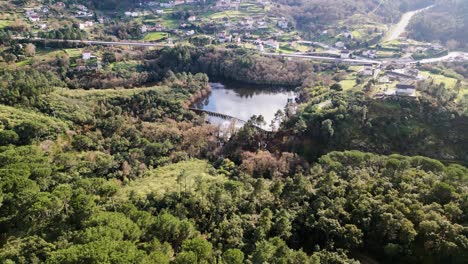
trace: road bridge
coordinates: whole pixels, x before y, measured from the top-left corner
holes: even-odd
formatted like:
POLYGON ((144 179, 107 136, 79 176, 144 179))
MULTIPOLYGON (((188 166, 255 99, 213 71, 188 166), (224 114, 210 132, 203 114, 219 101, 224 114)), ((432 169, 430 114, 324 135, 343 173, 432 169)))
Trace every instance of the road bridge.
MULTIPOLYGON (((217 112, 210 111, 201 109, 194 108, 190 108, 188 109, 198 114, 207 114, 205 115, 221 118, 225 120, 232 120, 242 125, 242 126, 246 124, 248 122, 246 121, 233 116, 217 112)), ((259 126, 255 125, 254 126, 254 127, 262 131, 267 132, 271 132, 271 131, 259 126)))

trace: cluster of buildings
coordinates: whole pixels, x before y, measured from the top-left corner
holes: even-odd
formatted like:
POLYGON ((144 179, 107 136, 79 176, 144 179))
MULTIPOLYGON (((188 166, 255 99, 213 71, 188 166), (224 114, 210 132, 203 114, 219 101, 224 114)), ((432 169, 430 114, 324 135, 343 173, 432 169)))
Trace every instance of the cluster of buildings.
POLYGON ((259 39, 254 41, 254 44, 257 45, 257 49, 262 52, 266 49, 264 48, 269 48, 275 50, 275 51, 279 49, 279 42, 275 41, 277 40, 269 39, 264 41, 259 39))
POLYGON ((75 17, 80 18, 93 17, 94 15, 94 13, 88 10, 89 9, 85 6, 80 4, 73 6, 75 15, 75 17))
POLYGON ((413 67, 408 65, 404 65, 400 66, 393 64, 388 65, 382 65, 385 69, 385 73, 379 76, 377 80, 379 84, 383 85, 387 85, 396 82, 395 88, 390 89, 386 89, 383 94, 378 94, 375 96, 399 96, 416 97, 416 84, 420 81, 426 78, 420 74, 419 70, 413 67))
POLYGON ((164 26, 160 24, 155 24, 154 26, 144 25, 146 24, 142 25, 141 30, 142 33, 153 32, 161 32, 166 30, 164 26))
POLYGON ((28 20, 32 22, 39 22, 41 19, 41 17, 48 14, 49 10, 47 7, 40 7, 42 8, 30 9, 25 9, 25 14, 28 20))
POLYGON ((214 9, 217 10, 223 10, 234 9, 238 9, 240 5, 241 1, 239 0, 217 0, 214 9))
MULTIPOLYGON (((171 8, 175 6, 186 4, 195 4, 199 2, 201 2, 204 0, 175 0, 171 1, 165 2, 154 1, 150 1, 145 3, 146 6, 153 8, 161 7, 162 8, 171 8)), ((140 2, 140 6, 142 6, 145 4, 141 3, 140 2)))

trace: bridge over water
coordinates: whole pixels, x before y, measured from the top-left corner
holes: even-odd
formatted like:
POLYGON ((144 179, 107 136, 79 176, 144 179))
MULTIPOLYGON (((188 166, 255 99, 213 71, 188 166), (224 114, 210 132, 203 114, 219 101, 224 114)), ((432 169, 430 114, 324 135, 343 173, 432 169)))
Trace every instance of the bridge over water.
MULTIPOLYGON (((190 108, 188 109, 198 114, 205 114, 209 116, 216 117, 226 120, 230 121, 234 121, 242 126, 246 124, 248 122, 247 121, 237 118, 233 116, 221 113, 206 110, 194 108, 190 108)), ((266 132, 271 132, 271 130, 255 125, 253 126, 260 130, 266 132)))

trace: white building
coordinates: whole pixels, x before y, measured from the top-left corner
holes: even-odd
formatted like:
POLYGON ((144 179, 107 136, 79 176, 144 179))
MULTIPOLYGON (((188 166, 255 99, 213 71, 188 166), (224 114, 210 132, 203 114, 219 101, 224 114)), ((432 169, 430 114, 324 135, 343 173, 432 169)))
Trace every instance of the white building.
POLYGON ((139 15, 139 13, 137 12, 132 12, 128 11, 124 13, 126 17, 127 16, 134 17, 138 17, 139 15))
POLYGON ((148 27, 146 25, 142 25, 141 30, 142 33, 146 33, 148 31, 148 27))
POLYGON ((264 51, 264 47, 263 44, 259 43, 261 44, 257 44, 259 45, 257 46, 259 51, 262 52, 264 51))
POLYGON ((287 20, 283 19, 279 21, 278 20, 277 26, 283 29, 284 29, 288 28, 288 24, 287 20))
POLYGON ((166 8, 170 8, 174 7, 174 3, 172 2, 168 2, 170 3, 160 3, 160 6, 166 8))
POLYGON ((88 60, 92 58, 92 55, 90 51, 83 51, 82 55, 82 59, 84 60, 88 60))

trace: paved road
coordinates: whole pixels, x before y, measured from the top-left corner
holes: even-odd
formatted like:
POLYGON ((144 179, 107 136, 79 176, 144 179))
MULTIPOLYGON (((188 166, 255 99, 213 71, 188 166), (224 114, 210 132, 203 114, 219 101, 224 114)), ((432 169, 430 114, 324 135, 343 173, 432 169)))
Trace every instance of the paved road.
POLYGON ((329 57, 313 56, 309 55, 297 54, 288 54, 268 53, 263 53, 264 55, 271 56, 276 56, 294 58, 298 58, 314 60, 320 61, 337 62, 347 63, 356 65, 375 64, 381 64, 381 61, 362 59, 345 59, 329 57))
POLYGON ((398 39, 405 31, 409 23, 413 17, 414 15, 431 8, 435 5, 431 5, 431 6, 417 10, 408 12, 404 14, 403 15, 399 22, 395 25, 388 31, 383 41, 386 42, 386 41, 390 41, 398 39))
POLYGON ((436 58, 432 58, 420 60, 419 62, 424 64, 429 63, 434 63, 442 61, 468 61, 468 53, 466 52, 451 52, 447 55, 442 57, 436 58))
MULTIPOLYGON (((71 40, 53 39, 35 38, 31 38, 17 37, 14 39, 28 41, 44 41, 53 42, 72 43, 92 45, 98 45, 121 46, 128 46, 151 47, 162 47, 173 46, 173 44, 152 43, 144 42, 131 42, 127 41, 123 42, 101 41, 95 40, 71 40)), ((263 53, 264 55, 271 56, 279 56, 284 57, 299 58, 308 59, 320 61, 339 62, 347 63, 359 65, 370 64, 379 64, 382 62, 372 60, 360 59, 343 59, 330 57, 316 56, 307 55, 301 54, 287 54, 267 53, 263 53)))
POLYGON ((150 47, 160 47, 173 46, 173 44, 154 43, 146 42, 132 42, 126 41, 120 42, 89 40, 69 40, 55 39, 33 38, 16 37, 13 39, 21 40, 42 41, 56 42, 69 43, 85 44, 90 45, 98 45, 119 46, 129 46, 150 47))

